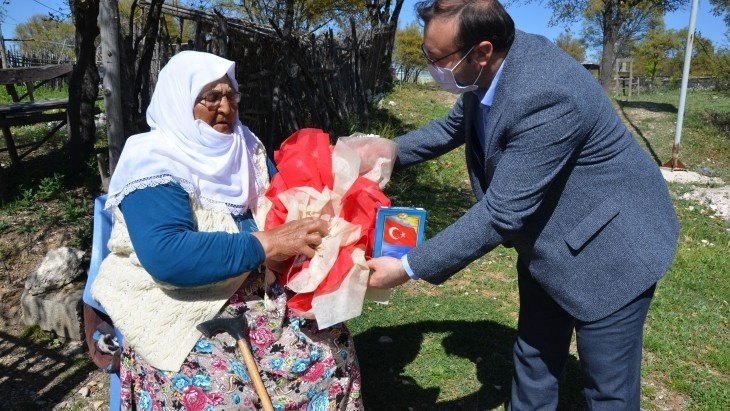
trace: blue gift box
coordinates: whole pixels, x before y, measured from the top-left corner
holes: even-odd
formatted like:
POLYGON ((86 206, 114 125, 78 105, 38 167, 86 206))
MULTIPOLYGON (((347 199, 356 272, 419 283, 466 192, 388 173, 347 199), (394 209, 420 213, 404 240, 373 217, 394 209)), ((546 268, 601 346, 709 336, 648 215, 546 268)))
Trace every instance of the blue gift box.
POLYGON ((373 250, 373 257, 387 256, 399 258, 405 254, 411 249, 422 243, 424 235, 426 216, 426 212, 424 208, 408 207, 379 207, 377 213, 375 229, 375 238, 373 250))

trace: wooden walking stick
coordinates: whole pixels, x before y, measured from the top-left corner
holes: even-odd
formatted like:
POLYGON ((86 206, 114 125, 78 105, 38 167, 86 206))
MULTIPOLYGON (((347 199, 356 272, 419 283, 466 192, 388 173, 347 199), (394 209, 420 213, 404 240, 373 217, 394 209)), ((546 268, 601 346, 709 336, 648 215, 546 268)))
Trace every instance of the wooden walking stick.
POLYGON ((268 411, 274 411, 272 403, 264 384, 246 338, 248 334, 245 320, 238 318, 218 318, 200 323, 196 328, 204 334, 207 338, 211 338, 217 334, 225 332, 232 336, 236 341, 238 347, 243 357, 246 367, 254 385, 255 390, 260 399, 263 410, 268 411))

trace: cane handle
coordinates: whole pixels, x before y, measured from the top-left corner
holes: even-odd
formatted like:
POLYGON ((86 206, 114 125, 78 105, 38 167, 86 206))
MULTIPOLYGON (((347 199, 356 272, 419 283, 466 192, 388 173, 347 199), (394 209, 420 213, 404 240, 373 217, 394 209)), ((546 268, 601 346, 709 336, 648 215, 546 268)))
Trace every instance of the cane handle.
POLYGON ((243 340, 238 340, 237 343, 239 349, 242 355, 250 377, 251 377, 255 390, 261 401, 261 404, 264 411, 274 411, 274 409, 270 398, 265 388, 256 363, 248 344, 243 340))

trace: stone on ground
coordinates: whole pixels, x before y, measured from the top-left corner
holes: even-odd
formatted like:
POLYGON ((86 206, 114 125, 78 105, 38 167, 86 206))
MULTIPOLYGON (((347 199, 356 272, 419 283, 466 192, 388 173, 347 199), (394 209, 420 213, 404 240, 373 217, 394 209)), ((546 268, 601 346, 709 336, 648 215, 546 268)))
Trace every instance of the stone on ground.
POLYGON ((672 171, 670 168, 660 167, 660 170, 664 178, 668 182, 672 182, 682 184, 723 184, 722 179, 710 177, 691 171, 672 171))
POLYGON ((72 282, 83 274, 82 260, 85 254, 83 251, 69 247, 61 247, 48 252, 40 264, 30 275, 26 281, 25 286, 26 290, 31 294, 36 295, 44 293, 48 291, 58 289, 72 282))
POLYGON ((54 332, 64 338, 78 341, 82 340, 81 311, 81 305, 84 283, 73 283, 63 288, 36 295, 32 294, 27 290, 20 296, 24 322, 28 325, 38 325, 41 329, 54 332))

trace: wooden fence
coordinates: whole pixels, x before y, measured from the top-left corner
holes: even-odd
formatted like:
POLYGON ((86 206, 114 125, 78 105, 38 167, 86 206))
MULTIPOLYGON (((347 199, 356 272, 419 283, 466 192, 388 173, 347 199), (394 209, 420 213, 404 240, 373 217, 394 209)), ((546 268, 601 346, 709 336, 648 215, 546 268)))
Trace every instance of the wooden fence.
POLYGON ((242 96, 239 112, 242 119, 265 143, 270 151, 296 129, 311 126, 331 130, 342 121, 361 125, 368 121, 370 106, 376 96, 386 90, 392 81, 390 70, 395 25, 385 25, 363 32, 358 32, 353 21, 347 33, 335 34, 331 29, 319 33, 285 35, 275 28, 257 25, 240 19, 227 18, 217 13, 163 4, 161 13, 192 21, 196 28, 196 37, 190 46, 179 44, 165 34, 165 27, 161 24, 152 61, 151 84, 155 81, 159 70, 171 55, 183 49, 191 48, 216 54, 236 61, 236 74, 242 96))
MULTIPOLYGON (((6 52, 7 61, 10 68, 17 68, 38 66, 55 65, 66 63, 74 63, 64 55, 59 55, 49 52, 43 52, 27 54, 22 53, 18 47, 10 47, 6 52)), ((49 87, 57 89, 63 87, 68 86, 68 77, 64 76, 44 82, 44 87, 49 87)))

